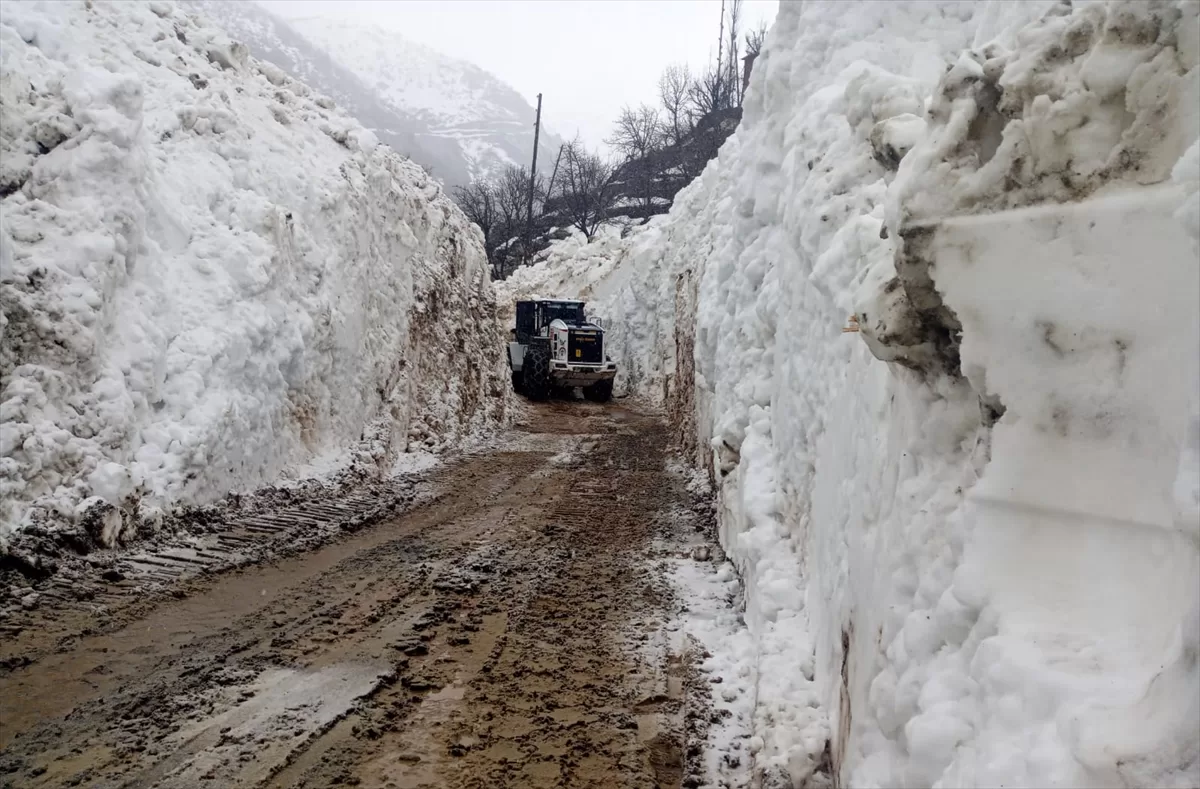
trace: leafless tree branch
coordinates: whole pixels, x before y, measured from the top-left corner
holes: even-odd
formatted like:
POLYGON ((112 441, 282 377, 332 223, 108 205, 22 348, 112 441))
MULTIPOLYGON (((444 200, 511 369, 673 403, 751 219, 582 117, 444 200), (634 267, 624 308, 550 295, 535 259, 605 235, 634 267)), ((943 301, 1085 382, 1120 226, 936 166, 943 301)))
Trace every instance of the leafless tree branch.
POLYGON ((603 160, 599 155, 587 151, 578 138, 564 146, 558 181, 560 191, 557 197, 564 213, 573 227, 577 228, 590 241, 600 227, 607 219, 615 198, 613 179, 616 171, 612 164, 603 160))
POLYGON ((687 109, 688 103, 688 93, 692 80, 692 76, 686 64, 670 65, 659 78, 659 98, 665 114, 664 126, 671 145, 679 145, 684 137, 691 129, 690 121, 687 109))
POLYGON ((769 28, 768 24, 764 19, 756 29, 747 32, 745 38, 747 55, 757 56, 760 52, 765 41, 769 28))

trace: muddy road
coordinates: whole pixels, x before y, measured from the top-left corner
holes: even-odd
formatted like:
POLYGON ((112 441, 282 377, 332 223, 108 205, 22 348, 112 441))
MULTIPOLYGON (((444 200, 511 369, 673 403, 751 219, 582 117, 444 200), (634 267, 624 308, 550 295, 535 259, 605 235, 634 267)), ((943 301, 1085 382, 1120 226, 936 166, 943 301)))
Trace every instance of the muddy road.
MULTIPOLYGON (((670 627, 679 605, 653 558, 686 553, 709 538, 709 511, 668 468, 667 430, 656 417, 618 406, 571 402, 539 406, 496 449, 455 460, 430 474, 432 495, 375 524, 274 561, 179 579, 176 588, 147 602, 127 578, 105 607, 106 627, 94 627, 94 607, 34 613, 6 638, 5 653, 25 655, 0 671, 0 786, 23 787, 644 787, 654 789, 696 784, 701 777, 708 685, 695 668, 697 658, 670 627)), ((143 560, 154 573, 205 561, 201 553, 143 560)), ((257 519, 265 535, 273 521, 267 513, 257 519)))

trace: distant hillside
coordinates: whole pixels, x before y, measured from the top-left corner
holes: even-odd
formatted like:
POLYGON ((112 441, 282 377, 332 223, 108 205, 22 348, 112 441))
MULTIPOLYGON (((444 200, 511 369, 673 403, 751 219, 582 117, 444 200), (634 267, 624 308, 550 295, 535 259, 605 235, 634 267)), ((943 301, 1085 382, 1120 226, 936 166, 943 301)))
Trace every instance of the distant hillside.
MULTIPOLYGON (((248 46, 253 54, 274 64, 331 98, 395 149, 430 169, 434 176, 450 187, 498 173, 508 164, 527 164, 532 154, 535 110, 515 89, 475 65, 439 53, 392 32, 347 21, 314 18, 284 21, 252 2, 228 2, 224 0, 188 0, 187 5, 203 12, 248 46)), ((561 139, 543 129, 539 157, 554 157, 561 139)))

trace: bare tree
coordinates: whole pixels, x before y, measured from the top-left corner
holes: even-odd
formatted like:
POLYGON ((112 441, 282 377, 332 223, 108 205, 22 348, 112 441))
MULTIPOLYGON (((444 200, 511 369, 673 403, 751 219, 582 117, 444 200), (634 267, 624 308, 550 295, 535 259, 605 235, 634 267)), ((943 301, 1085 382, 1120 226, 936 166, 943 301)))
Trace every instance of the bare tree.
POLYGON ((671 145, 678 145, 690 129, 689 117, 687 111, 688 93, 692 80, 691 74, 686 64, 670 65, 660 77, 658 85, 660 101, 665 114, 664 129, 671 145))
POLYGON ((733 86, 729 83, 728 72, 723 69, 719 69, 714 65, 710 65, 706 70, 694 77, 688 91, 688 112, 693 126, 705 117, 715 112, 732 108, 734 106, 733 86))
POLYGON ((623 156, 624 163, 620 170, 621 179, 631 185, 643 204, 646 216, 649 217, 653 201, 653 192, 660 159, 657 155, 663 146, 664 134, 662 120, 657 109, 643 103, 636 110, 626 105, 615 123, 612 136, 605 141, 623 156))
POLYGON ((497 248, 500 242, 500 215, 498 210, 495 186, 486 182, 475 182, 468 186, 456 186, 453 191, 455 201, 466 215, 468 219, 477 225, 483 233, 485 254, 491 267, 494 278, 503 278, 503 262, 497 257, 497 248))
POLYGON ((497 192, 498 208, 506 231, 517 232, 525 216, 525 206, 529 184, 529 174, 527 168, 511 165, 504 170, 496 181, 495 186, 497 192))
POLYGON ((596 154, 587 151, 578 138, 564 146, 561 166, 558 179, 559 195, 563 211, 573 227, 577 228, 590 242, 598 229, 607 219, 615 198, 613 183, 615 168, 596 154))
MULTIPOLYGON (((484 233, 486 254, 495 278, 502 279, 512 272, 523 258, 524 247, 529 241, 525 236, 530 178, 527 167, 510 166, 489 181, 477 181, 466 187, 454 187, 454 199, 470 220, 479 226, 484 233)), ((533 184, 536 201, 535 222, 546 203, 545 180, 539 176, 533 184)))
POLYGON ((764 19, 756 29, 747 32, 745 37, 746 49, 747 56, 756 56, 760 53, 769 29, 768 24, 764 19))
POLYGON ((725 4, 726 0, 722 0, 721 4, 718 41, 718 45, 716 70, 719 74, 722 70, 723 58, 723 49, 725 38, 724 30, 725 14, 725 4))
POLYGON ((626 105, 614 125, 613 134, 605 141, 627 158, 643 157, 660 145, 663 138, 663 129, 662 120, 657 109, 646 104, 641 104, 636 110, 626 105))
MULTIPOLYGON (((529 170, 522 166, 510 165, 501 173, 494 186, 502 238, 498 239, 498 255, 502 276, 516 267, 514 262, 521 259, 524 251, 527 204, 530 185, 530 177, 529 170)), ((543 195, 542 180, 539 176, 534 183, 535 196, 543 195)))
POLYGON ((742 3, 742 0, 729 0, 729 23, 728 36, 729 56, 727 64, 727 79, 732 90, 733 106, 741 106, 741 82, 739 72, 739 43, 742 3))

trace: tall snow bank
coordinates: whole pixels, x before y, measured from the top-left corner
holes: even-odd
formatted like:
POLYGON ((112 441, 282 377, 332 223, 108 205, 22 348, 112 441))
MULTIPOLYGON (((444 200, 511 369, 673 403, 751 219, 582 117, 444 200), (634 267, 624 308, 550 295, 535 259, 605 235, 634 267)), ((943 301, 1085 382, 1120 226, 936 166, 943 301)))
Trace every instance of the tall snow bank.
POLYGON ((0 21, 0 188, 3 199, 0 383, 0 536, 41 521, 70 522, 86 510, 122 511, 126 531, 170 505, 197 503, 273 481, 287 468, 373 437, 380 455, 404 450, 410 440, 429 446, 487 426, 501 416, 500 368, 476 349, 497 347, 493 299, 478 234, 434 182, 302 84, 257 61, 208 22, 166 3, 80 2, 6 2, 0 21))
MULTIPOLYGON (((1025 765, 1028 782, 1047 773, 1091 785, 1193 785, 1200 774, 1200 672, 1197 667, 1200 606, 1200 525, 1191 511, 1177 509, 1173 494, 1190 419, 1200 358, 1200 264, 1174 214, 1181 200, 1176 190, 1142 190, 1076 205, 1050 205, 1002 214, 944 220, 932 243, 936 285, 962 323, 961 362, 978 392, 982 381, 1006 409, 991 435, 991 459, 965 506, 969 540, 946 596, 982 612, 970 635, 986 636, 955 675, 976 689, 955 705, 979 724, 979 746, 993 752, 1030 745, 1029 733, 1010 726, 1003 699, 1019 698, 1029 726, 1051 731, 1069 747, 1061 755, 1047 749, 1025 765)), ((1004 777, 995 767, 982 767, 991 781, 1004 777)))
POLYGON ((741 127, 660 224, 559 263, 544 279, 608 255, 621 260, 589 288, 610 291, 594 308, 617 323, 640 392, 663 399, 685 443, 718 484, 721 540, 746 581, 747 621, 757 641, 755 736, 746 745, 767 785, 940 786, 1059 786, 1194 785, 1200 778, 1196 749, 1200 592, 1196 506, 1200 450, 1196 253, 1182 228, 1195 232, 1197 5, 1188 3, 892 3, 784 3, 751 78, 741 127), (943 220, 1034 205, 1034 213, 943 220), (1174 169, 1182 188, 1153 191, 1174 169), (1095 199, 1071 210, 1057 204, 1095 199))

